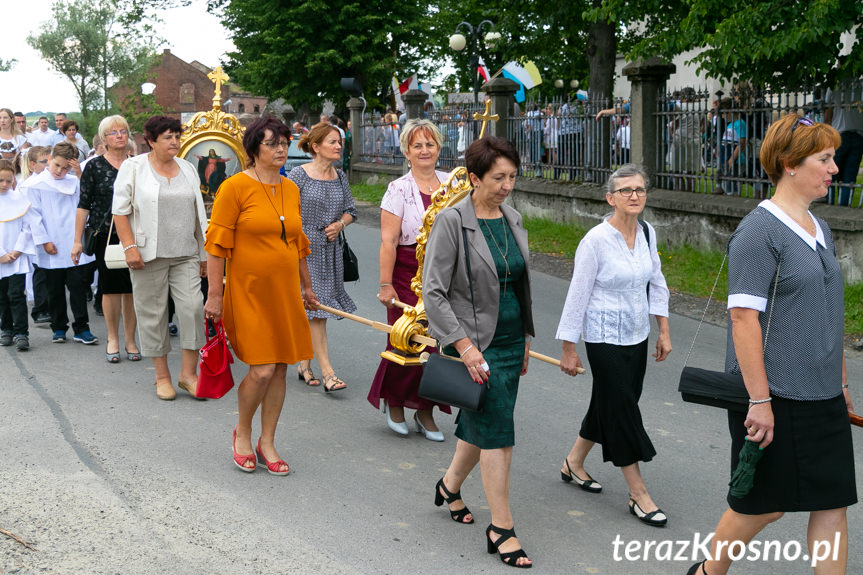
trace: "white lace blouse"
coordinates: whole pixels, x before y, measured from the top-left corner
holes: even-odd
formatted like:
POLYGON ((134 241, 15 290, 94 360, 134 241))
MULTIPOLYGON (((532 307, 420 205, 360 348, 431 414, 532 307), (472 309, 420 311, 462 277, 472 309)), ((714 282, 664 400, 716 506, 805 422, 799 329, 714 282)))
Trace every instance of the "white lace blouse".
POLYGON ((648 224, 650 235, 649 247, 640 225, 636 237, 634 249, 629 249, 622 234, 606 220, 590 230, 580 242, 575 255, 573 275, 556 335, 557 339, 576 343, 581 339, 587 342, 621 345, 634 345, 646 339, 650 330, 649 315, 668 317, 669 293, 657 250, 655 229, 648 224), (647 291, 648 281, 650 286, 649 301, 647 291))

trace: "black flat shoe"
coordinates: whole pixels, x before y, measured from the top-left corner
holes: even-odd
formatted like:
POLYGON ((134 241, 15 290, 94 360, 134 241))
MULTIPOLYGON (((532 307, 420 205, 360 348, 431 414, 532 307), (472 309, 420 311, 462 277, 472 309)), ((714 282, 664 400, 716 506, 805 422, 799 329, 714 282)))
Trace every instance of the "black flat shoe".
POLYGON ((575 474, 572 471, 568 463, 568 459, 565 459, 565 463, 568 471, 568 474, 561 471, 561 479, 568 483, 573 482, 585 491, 592 493, 600 493, 602 490, 602 486, 597 482, 588 476, 586 480, 580 478, 575 474))
POLYGON ((686 575, 697 575, 700 567, 703 575, 708 575, 704 567, 706 560, 695 564, 691 566, 686 575))
POLYGON ((499 553, 501 561, 507 565, 519 568, 531 568, 533 563, 523 564, 517 564, 518 559, 523 557, 529 559, 523 549, 505 553, 499 551, 499 546, 508 539, 516 537, 514 529, 504 529, 490 524, 486 530, 487 544, 487 550, 489 554, 499 553), (501 536, 496 541, 492 541, 490 535, 491 531, 501 536))
POLYGON ((630 503, 628 506, 631 514, 637 517, 641 521, 646 524, 657 527, 664 527, 667 523, 667 517, 661 509, 657 509, 649 513, 645 513, 640 507, 634 499, 630 498, 630 503))
MULTIPOLYGON (((461 500, 460 490, 455 493, 451 493, 446 487, 442 477, 436 484, 435 506, 441 507, 445 501, 448 505, 461 500)), ((450 509, 451 519, 459 524, 471 524, 475 522, 472 517, 470 521, 464 521, 464 518, 471 513, 466 506, 464 508, 454 511, 450 509)))

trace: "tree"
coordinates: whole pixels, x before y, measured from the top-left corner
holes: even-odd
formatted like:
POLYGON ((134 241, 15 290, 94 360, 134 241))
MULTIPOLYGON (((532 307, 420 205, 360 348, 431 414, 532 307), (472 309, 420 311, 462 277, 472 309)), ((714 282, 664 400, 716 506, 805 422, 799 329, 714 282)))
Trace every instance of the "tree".
POLYGON ((603 0, 589 16, 597 20, 623 22, 627 31, 623 44, 629 57, 657 55, 669 59, 688 50, 700 50, 692 60, 700 71, 713 78, 749 80, 778 89, 794 89, 815 81, 831 83, 836 80, 858 77, 863 73, 863 3, 858 1, 836 0, 739 0, 735 2, 718 2, 706 0, 603 0), (842 55, 841 35, 848 32, 852 34, 856 43, 848 54, 842 55))
POLYGON ((16 62, 17 61, 13 59, 11 60, 4 60, 0 59, 0 72, 2 72, 9 71, 16 62))
MULTIPOLYGON (((501 41, 490 48, 482 39, 479 43, 479 52, 492 75, 509 61, 532 60, 545 80, 536 92, 548 94, 554 93, 553 82, 555 78, 578 79, 583 86, 587 70, 586 44, 587 40, 586 24, 582 17, 584 6, 581 2, 551 2, 540 0, 437 0, 437 10, 430 19, 429 28, 433 42, 428 48, 429 55, 439 62, 450 58, 454 61, 460 85, 464 91, 472 90, 475 70, 470 70, 468 51, 455 52, 448 46, 448 38, 463 20, 474 26, 487 18, 502 35, 501 41)), ((458 31, 467 35, 463 27, 458 31)))
POLYGON ((272 99, 282 97, 297 107, 305 104, 316 106, 326 99, 339 100, 345 98, 338 81, 343 77, 355 77, 363 83, 369 97, 372 90, 380 89, 379 96, 385 95, 393 75, 408 71, 415 71, 422 56, 422 40, 428 32, 423 27, 428 8, 424 0, 402 0, 395 2, 380 0, 347 0, 330 5, 319 0, 298 0, 291 2, 276 2, 269 0, 213 0, 210 7, 211 11, 222 15, 224 25, 231 31, 237 50, 228 54, 226 69, 234 81, 255 93, 265 94, 272 99))
POLYGON ((38 34, 29 36, 27 42, 41 53, 42 57, 56 70, 72 82, 78 97, 82 115, 91 129, 91 112, 98 110, 100 102, 103 117, 110 109, 107 90, 111 82, 130 74, 148 64, 153 53, 153 35, 147 36, 148 24, 138 29, 130 27, 128 19, 119 0, 107 0, 95 3, 84 0, 60 0, 51 7, 56 19, 42 25, 38 34))

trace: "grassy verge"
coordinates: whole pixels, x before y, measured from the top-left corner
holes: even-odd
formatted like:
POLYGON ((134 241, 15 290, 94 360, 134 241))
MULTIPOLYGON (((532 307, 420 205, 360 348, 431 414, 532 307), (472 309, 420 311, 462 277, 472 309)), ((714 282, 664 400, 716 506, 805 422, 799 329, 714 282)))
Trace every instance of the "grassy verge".
POLYGON ((379 205, 386 191, 386 186, 381 184, 374 184, 356 183, 351 185, 351 191, 355 199, 379 205))
MULTIPOLYGON (((659 249, 663 272, 670 288, 675 291, 706 298, 710 295, 723 255, 721 251, 702 251, 687 245, 673 248, 660 244, 659 249)), ((572 258, 581 239, 587 230, 576 225, 551 221, 547 219, 526 217, 523 222, 529 233, 529 246, 532 251, 567 258, 572 258)), ((863 283, 845 285, 845 332, 850 335, 863 336, 863 283)), ((387 187, 383 185, 352 184, 351 188, 354 196, 358 200, 379 204, 387 187)), ((727 299, 727 269, 723 269, 713 298, 723 301, 727 299)))

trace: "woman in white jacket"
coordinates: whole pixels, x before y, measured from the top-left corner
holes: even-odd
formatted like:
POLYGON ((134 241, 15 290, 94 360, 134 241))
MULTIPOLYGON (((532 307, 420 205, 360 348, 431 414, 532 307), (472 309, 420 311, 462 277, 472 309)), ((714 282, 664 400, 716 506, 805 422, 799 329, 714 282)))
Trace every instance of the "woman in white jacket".
POLYGON ((158 399, 171 400, 176 396, 167 362, 167 354, 171 350, 168 331, 168 296, 173 298, 181 334, 182 362, 177 385, 192 395, 196 395, 197 376, 196 371, 197 354, 204 341, 203 302, 199 278, 206 276, 206 257, 203 249, 206 217, 196 169, 188 162, 177 157, 182 126, 177 119, 164 116, 153 116, 144 126, 145 135, 152 152, 126 160, 121 166, 114 185, 113 211, 115 224, 131 275, 142 355, 153 358, 156 392, 158 399))

